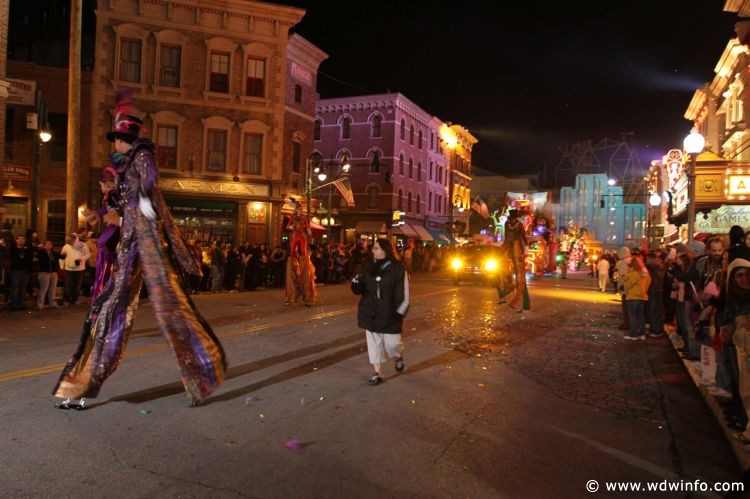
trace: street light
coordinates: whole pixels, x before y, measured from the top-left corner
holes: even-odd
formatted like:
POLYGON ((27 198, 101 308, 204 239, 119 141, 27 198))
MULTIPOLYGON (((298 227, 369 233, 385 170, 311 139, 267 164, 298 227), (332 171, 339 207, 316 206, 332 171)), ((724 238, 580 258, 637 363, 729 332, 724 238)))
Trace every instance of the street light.
POLYGON ((607 182, 609 186, 613 186, 616 185, 616 180, 612 178, 609 178, 607 182))
POLYGON ((695 126, 689 135, 685 137, 683 145, 685 150, 692 157, 687 171, 688 179, 688 243, 692 242, 694 238, 695 208, 696 201, 695 198, 695 178, 696 174, 695 169, 697 155, 702 152, 705 145, 705 139, 698 131, 695 126))
POLYGON ((348 156, 344 155, 339 163, 332 159, 325 165, 321 166, 317 156, 315 156, 315 165, 313 165, 313 157, 308 159, 306 165, 306 189, 307 197, 308 217, 311 221, 311 203, 312 191, 320 189, 327 186, 329 188, 328 193, 327 218, 323 223, 327 228, 327 241, 330 241, 331 235, 331 227, 333 220, 331 216, 333 184, 344 178, 348 178, 349 171, 351 166, 348 156), (319 182, 324 183, 314 188, 312 186, 312 177, 315 174, 319 182), (323 184, 329 179, 329 182, 323 184))

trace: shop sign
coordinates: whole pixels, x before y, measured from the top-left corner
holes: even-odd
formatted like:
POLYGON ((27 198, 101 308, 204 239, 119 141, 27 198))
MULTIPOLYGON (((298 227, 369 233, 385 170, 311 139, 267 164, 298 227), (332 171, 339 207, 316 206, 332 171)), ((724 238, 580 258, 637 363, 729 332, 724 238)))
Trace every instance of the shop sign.
POLYGON ((36 81, 7 78, 10 83, 8 90, 7 104, 35 106, 36 87, 36 81))
POLYGON ((687 207, 688 199, 688 192, 687 185, 685 182, 677 191, 674 195, 673 200, 673 214, 681 213, 687 207))
POLYGON ((727 194, 734 196, 750 196, 750 175, 728 175, 728 187, 727 194))
POLYGON ((239 196, 269 196, 269 186, 265 185, 243 183, 239 182, 224 182, 200 180, 193 180, 160 178, 160 186, 163 191, 182 192, 190 192, 210 195, 217 194, 239 196))
POLYGON ((750 206, 746 205, 722 205, 720 208, 710 211, 706 219, 702 214, 697 214, 695 224, 696 230, 700 232, 716 233, 721 232, 726 234, 733 225, 739 225, 743 227, 750 227, 750 206))
POLYGON ((31 170, 29 167, 9 165, 5 165, 0 167, 0 171, 2 172, 2 177, 6 179, 17 181, 30 181, 31 177, 31 170))

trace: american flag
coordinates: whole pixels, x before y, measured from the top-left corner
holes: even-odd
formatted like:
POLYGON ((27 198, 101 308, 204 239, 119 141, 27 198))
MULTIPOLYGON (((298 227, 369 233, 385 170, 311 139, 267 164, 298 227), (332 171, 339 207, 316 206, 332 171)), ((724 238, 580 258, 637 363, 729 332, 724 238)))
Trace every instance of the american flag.
POLYGON ((484 218, 487 219, 489 218, 489 212, 488 207, 484 201, 478 196, 477 196, 471 204, 471 208, 484 218))
POLYGON ((344 177, 336 180, 332 182, 332 185, 335 186, 347 204, 347 206, 354 207, 355 203, 354 195, 348 178, 344 177))

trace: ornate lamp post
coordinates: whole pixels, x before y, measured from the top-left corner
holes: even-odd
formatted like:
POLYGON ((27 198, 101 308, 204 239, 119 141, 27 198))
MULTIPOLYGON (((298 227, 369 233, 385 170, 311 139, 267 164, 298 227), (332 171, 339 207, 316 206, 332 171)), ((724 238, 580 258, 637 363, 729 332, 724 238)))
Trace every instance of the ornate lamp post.
POLYGON ((695 198, 695 168, 697 155, 702 152, 705 145, 705 138, 700 134, 696 128, 693 128, 690 134, 685 137, 683 145, 686 152, 692 157, 687 171, 688 179, 688 242, 692 242, 694 238, 695 210, 696 199, 695 198))

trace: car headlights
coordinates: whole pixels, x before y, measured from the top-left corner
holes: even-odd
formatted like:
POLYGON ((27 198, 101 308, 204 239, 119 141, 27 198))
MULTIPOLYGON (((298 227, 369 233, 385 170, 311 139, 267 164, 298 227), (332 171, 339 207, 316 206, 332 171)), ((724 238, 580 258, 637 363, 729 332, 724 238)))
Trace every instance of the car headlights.
POLYGON ((461 268, 462 264, 462 262, 460 258, 453 258, 452 262, 451 260, 451 265, 453 269, 457 271, 458 270, 461 268))
POLYGON ((497 260, 493 259, 489 259, 485 261, 484 268, 487 272, 496 272, 498 269, 498 264, 497 260))

